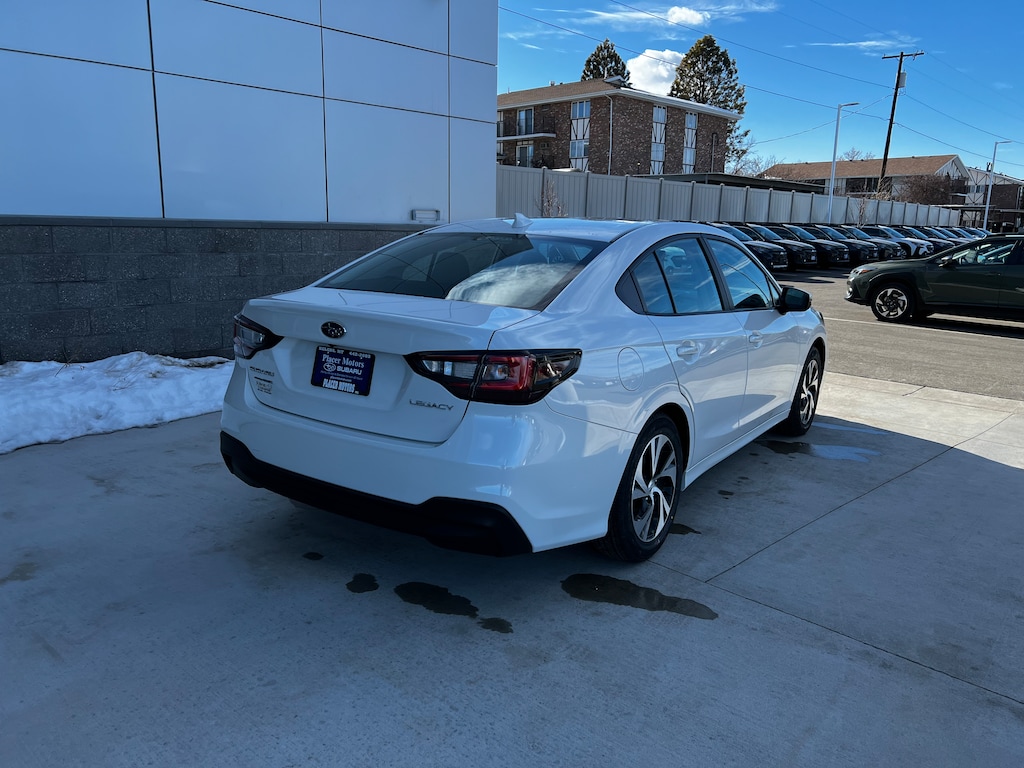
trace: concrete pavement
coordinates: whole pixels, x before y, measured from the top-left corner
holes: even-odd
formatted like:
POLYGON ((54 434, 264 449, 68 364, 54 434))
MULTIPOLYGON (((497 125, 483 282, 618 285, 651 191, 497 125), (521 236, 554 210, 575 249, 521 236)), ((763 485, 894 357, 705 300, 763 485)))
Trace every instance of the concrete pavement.
POLYGON ((159 426, 23 449, 0 458, 0 762, 12 766, 632 766, 1024 766, 1024 403, 828 374, 815 427, 803 439, 762 438, 705 475, 686 491, 675 534, 652 562, 629 566, 602 560, 586 546, 503 560, 443 551, 417 539, 306 509, 240 483, 220 465, 216 414, 159 426))

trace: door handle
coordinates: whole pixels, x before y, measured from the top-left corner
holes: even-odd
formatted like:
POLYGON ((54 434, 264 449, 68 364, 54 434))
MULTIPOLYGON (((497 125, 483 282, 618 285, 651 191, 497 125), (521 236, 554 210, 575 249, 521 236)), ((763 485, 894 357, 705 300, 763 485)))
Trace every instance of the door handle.
POLYGON ((688 362, 691 362, 699 356, 700 352, 699 346, 694 341, 685 341, 676 346, 676 356, 688 362))
POLYGON ((748 340, 755 348, 759 348, 763 342, 763 335, 760 333, 755 331, 748 336, 748 340))

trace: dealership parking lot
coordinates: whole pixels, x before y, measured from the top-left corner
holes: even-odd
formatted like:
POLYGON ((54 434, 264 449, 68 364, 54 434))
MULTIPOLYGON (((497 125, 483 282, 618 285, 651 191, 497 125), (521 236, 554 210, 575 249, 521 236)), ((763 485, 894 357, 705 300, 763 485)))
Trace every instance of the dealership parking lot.
POLYGON ((927 368, 877 377, 925 343, 940 345, 948 369, 980 348, 1007 351, 994 365, 1021 373, 1018 326, 897 328, 874 322, 865 308, 834 304, 838 274, 797 273, 792 282, 819 281, 814 302, 826 315, 833 346, 817 422, 803 439, 762 438, 704 475, 687 491, 673 536, 652 561, 638 565, 611 564, 584 546, 503 560, 449 552, 416 539, 303 508, 237 482, 219 461, 216 414, 143 429, 26 448, 0 458, 0 612, 0 756, 16 766, 125 765, 826 765, 1024 765, 1024 574, 1019 566, 1024 527, 1018 508, 1024 488, 1024 397, 995 393, 984 370, 950 372, 954 386, 927 368), (864 342, 876 329, 886 334, 887 345, 864 342))

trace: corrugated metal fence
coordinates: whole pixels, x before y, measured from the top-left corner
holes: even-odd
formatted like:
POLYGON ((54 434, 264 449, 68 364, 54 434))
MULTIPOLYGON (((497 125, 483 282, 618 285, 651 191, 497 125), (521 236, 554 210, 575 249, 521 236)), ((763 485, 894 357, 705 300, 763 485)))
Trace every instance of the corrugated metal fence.
MULTIPOLYGON (((561 216, 637 220, 729 221, 808 223, 825 223, 828 219, 828 195, 821 194, 654 179, 556 171, 498 165, 496 215, 508 219, 520 212, 528 216, 561 216)), ((833 196, 831 221, 835 223, 937 225, 956 224, 956 212, 944 208, 900 202, 833 196)))

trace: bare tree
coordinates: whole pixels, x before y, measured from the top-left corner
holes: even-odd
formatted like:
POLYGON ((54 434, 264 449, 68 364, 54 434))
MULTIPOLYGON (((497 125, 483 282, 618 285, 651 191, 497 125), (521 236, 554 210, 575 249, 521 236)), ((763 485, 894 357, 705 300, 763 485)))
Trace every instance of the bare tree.
POLYGON ((542 217, 567 217, 567 212, 565 207, 558 197, 556 189, 552 179, 545 179, 541 193, 538 207, 542 217))
POLYGON ((763 177, 766 171, 774 166, 786 162, 772 154, 764 156, 746 151, 739 159, 732 162, 727 168, 727 172, 737 175, 752 177, 763 177))
POLYGON ((894 190, 893 199, 904 202, 928 205, 947 205, 952 202, 953 188, 952 179, 947 175, 923 175, 919 176, 911 176, 901 180, 894 190))
POLYGON ((862 151, 854 147, 852 147, 837 156, 838 160, 850 161, 874 159, 874 153, 867 151, 862 151))

